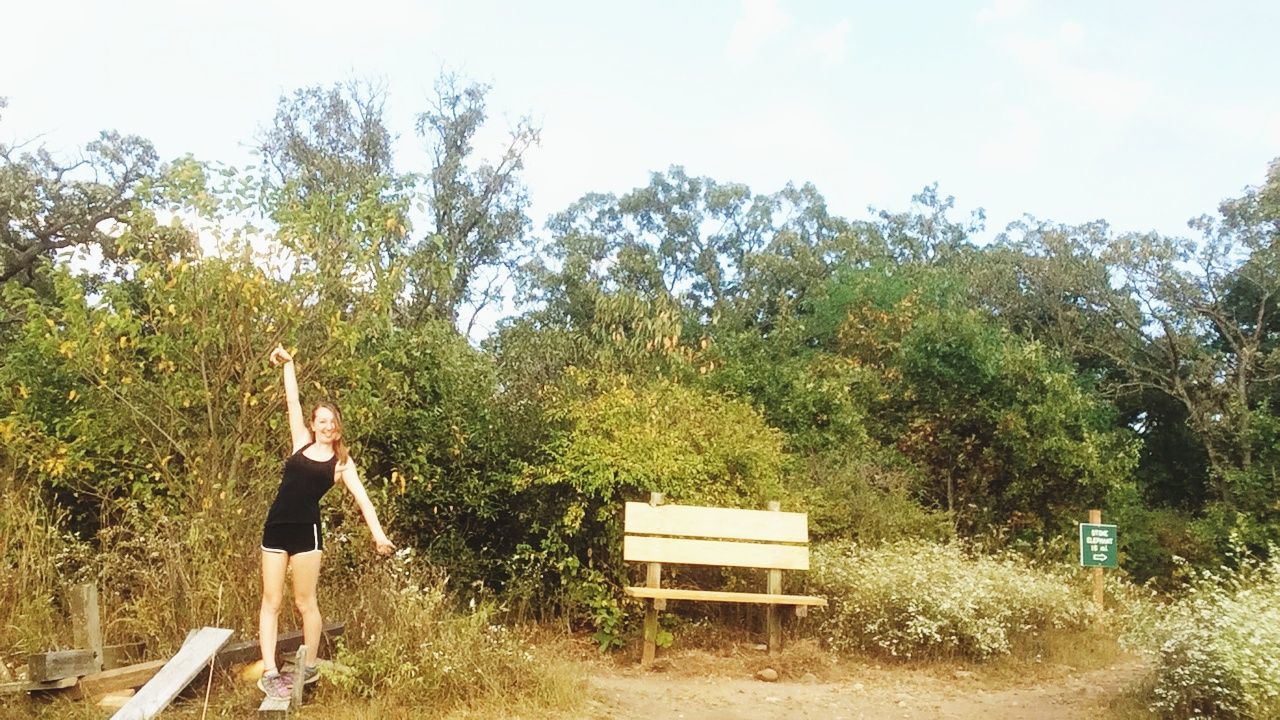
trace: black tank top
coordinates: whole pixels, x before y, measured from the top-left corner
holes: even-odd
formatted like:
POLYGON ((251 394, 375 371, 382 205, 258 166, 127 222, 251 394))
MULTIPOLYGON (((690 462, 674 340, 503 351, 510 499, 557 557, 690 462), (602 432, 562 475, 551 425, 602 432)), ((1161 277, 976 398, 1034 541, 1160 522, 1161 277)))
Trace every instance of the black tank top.
POLYGON ((333 486, 337 458, 336 453, 328 460, 318 461, 308 458, 303 451, 315 443, 307 443, 285 461, 282 480, 275 499, 268 513, 265 525, 274 525, 290 523, 316 524, 320 522, 320 499, 333 486))

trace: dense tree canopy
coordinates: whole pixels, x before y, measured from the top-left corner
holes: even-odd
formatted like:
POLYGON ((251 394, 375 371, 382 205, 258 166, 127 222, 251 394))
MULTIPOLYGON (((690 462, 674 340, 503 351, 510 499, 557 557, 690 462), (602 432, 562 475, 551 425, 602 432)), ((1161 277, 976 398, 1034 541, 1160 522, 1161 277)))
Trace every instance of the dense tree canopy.
MULTIPOLYGON (((258 139, 262 163, 255 169, 222 168, 186 158, 164 163, 143 139, 106 132, 78 157, 61 160, 38 147, 0 147, 0 476, 69 511, 68 529, 88 538, 139 507, 172 514, 226 511, 253 525, 284 447, 279 392, 265 355, 277 341, 297 350, 304 396, 341 403, 359 463, 399 533, 462 579, 574 604, 599 602, 618 581, 616 510, 655 489, 692 501, 754 505, 774 498, 814 512, 815 533, 878 540, 892 534, 1056 537, 1093 506, 1134 523, 1126 542, 1137 575, 1165 572, 1172 554, 1215 561, 1234 535, 1261 553, 1280 536, 1280 348, 1275 310, 1280 286, 1280 163, 1261 184, 1192 223, 1195 239, 1116 232, 1101 222, 1071 227, 1026 217, 983 246, 972 240, 984 217, 953 220, 954 200, 927 186, 905 211, 836 217, 813 185, 789 186, 768 194, 670 167, 626 194, 588 192, 534 231, 521 172, 539 129, 521 120, 492 154, 479 144, 489 88, 446 76, 415 124, 428 167, 398 167, 382 89, 358 84, 307 88, 281 99, 272 124, 258 139), (479 347, 468 341, 474 310, 498 303, 512 282, 517 307, 479 347), (219 247, 202 251, 194 240, 198 229, 215 228, 219 247)), ((341 525, 351 508, 334 508, 332 521, 341 525)))

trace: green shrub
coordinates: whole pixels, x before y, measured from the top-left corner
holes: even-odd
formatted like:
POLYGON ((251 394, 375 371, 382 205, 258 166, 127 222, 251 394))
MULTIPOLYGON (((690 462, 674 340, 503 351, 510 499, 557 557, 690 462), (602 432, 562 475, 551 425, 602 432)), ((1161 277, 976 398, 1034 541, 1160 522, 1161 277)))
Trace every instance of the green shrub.
POLYGON ((935 541, 949 540, 953 534, 949 517, 945 513, 920 506, 910 494, 909 487, 914 481, 914 469, 899 456, 886 452, 867 456, 817 455, 797 460, 791 478, 801 506, 807 510, 813 540, 850 540, 861 543, 877 544, 893 539, 917 538, 935 541))
POLYGON ((512 630, 494 620, 495 609, 485 602, 462 612, 455 611, 444 589, 444 578, 432 579, 416 567, 411 553, 401 552, 396 559, 368 572, 348 609, 356 620, 341 641, 331 679, 340 692, 364 698, 394 697, 396 702, 408 706, 419 704, 440 708, 457 707, 477 703, 493 697, 504 697, 506 703, 544 693, 540 692, 565 681, 512 630))
POLYGON ((1009 653, 1018 643, 1029 642, 1045 630, 1084 627, 1091 616, 1091 607, 1071 569, 1064 566, 1038 569, 1012 553, 995 556, 970 555, 959 544, 935 544, 914 540, 875 546, 827 544, 814 549, 811 582, 815 591, 829 598, 831 605, 821 628, 822 635, 835 651, 856 650, 903 658, 960 656, 980 660, 1009 653))
POLYGON ((662 379, 636 385, 629 377, 600 375, 580 380, 603 386, 597 393, 572 393, 555 412, 559 432, 548 445, 544 462, 528 465, 517 481, 521 493, 512 510, 526 539, 507 562, 511 578, 504 584, 512 602, 562 611, 572 623, 605 632, 597 638, 605 645, 614 644, 622 629, 617 602, 627 569, 622 560, 622 503, 647 500, 650 492, 663 492, 670 503, 763 508, 769 500, 784 500, 782 481, 785 456, 782 434, 769 426, 748 403, 662 379), (614 600, 606 598, 611 586, 614 600))
POLYGON ((1273 553, 1273 559, 1266 563, 1247 561, 1234 571, 1224 569, 1217 573, 1202 571, 1192 584, 1190 592, 1179 601, 1151 612, 1125 638, 1155 656, 1156 678, 1151 708, 1164 718, 1221 718, 1244 719, 1280 717, 1280 561, 1273 553))

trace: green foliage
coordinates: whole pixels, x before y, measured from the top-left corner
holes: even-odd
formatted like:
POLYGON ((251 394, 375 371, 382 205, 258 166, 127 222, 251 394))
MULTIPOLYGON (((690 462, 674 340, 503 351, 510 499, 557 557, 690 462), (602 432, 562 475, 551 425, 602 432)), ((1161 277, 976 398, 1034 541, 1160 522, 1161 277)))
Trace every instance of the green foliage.
POLYGON ((950 539, 954 532, 949 518, 943 513, 925 508, 912 497, 910 488, 919 483, 909 462, 900 457, 874 456, 858 458, 836 455, 826 455, 797 460, 790 476, 794 493, 800 496, 809 516, 810 534, 816 540, 851 540, 860 544, 872 546, 885 542, 914 538, 938 541, 950 539))
POLYGON ((1034 642, 1039 634, 1055 629, 1080 629, 1091 619, 1091 607, 1075 570, 1064 566, 1035 568, 1014 553, 994 556, 970 554, 961 545, 906 541, 877 546, 828 544, 813 549, 810 589, 829 598, 831 604, 819 631, 834 650, 857 650, 901 658, 963 657, 980 660, 1009 653, 1016 645, 1034 642))
POLYGON ((563 418, 569 431, 550 447, 551 462, 526 471, 527 483, 570 486, 583 498, 608 501, 645 498, 648 492, 663 492, 675 503, 758 507, 779 494, 783 452, 781 434, 765 425, 748 404, 662 380, 638 387, 624 380, 596 396, 582 399, 565 407, 563 418))
POLYGON ((835 277, 825 298, 815 306, 812 325, 820 340, 852 366, 863 369, 868 379, 857 385, 866 404, 870 435, 918 464, 924 478, 917 492, 930 505, 949 511, 959 528, 971 530, 997 524, 1041 530, 1054 524, 1055 519, 1096 502, 1131 470, 1137 451, 1126 433, 1114 429, 1106 404, 1040 345, 1014 336, 978 311, 956 305, 958 281, 946 271, 876 268, 835 277))
POLYGON ((1280 563, 1274 558, 1266 563, 1245 559, 1236 570, 1202 571, 1197 574, 1188 593, 1173 604, 1154 608, 1128 637, 1128 641, 1154 655, 1156 680, 1151 708, 1164 718, 1271 718, 1280 712, 1280 563))
MULTIPOLYGON (((605 582, 615 598, 625 572, 621 559, 621 506, 627 500, 647 501, 649 492, 663 492, 671 502, 736 507, 759 507, 782 496, 783 441, 780 433, 768 427, 747 404, 664 380, 637 386, 623 378, 586 397, 568 396, 557 412, 557 425, 565 429, 549 444, 545 461, 527 466, 518 481, 524 489, 516 506, 530 538, 511 564, 513 587, 526 594, 550 593, 563 599, 573 612, 600 618, 605 582)), ((614 625, 609 608, 607 625, 614 625)))
POLYGON ((766 336, 753 331, 722 333, 699 359, 702 367, 711 369, 705 373, 705 384, 718 391, 749 399, 770 424, 786 433, 788 449, 796 454, 819 453, 835 449, 846 454, 866 453, 874 446, 866 430, 866 404, 856 390, 869 379, 869 372, 808 346, 806 325, 796 320, 783 320, 766 336))
POLYGON ((1201 527, 1204 520, 1196 520, 1181 512, 1169 508, 1148 506, 1139 495, 1136 483, 1128 481, 1112 489, 1103 507, 1106 522, 1116 524, 1121 530, 1119 537, 1120 568, 1132 580, 1142 583, 1150 582, 1164 591, 1175 591, 1187 578, 1188 565, 1200 567, 1216 565, 1226 559, 1216 546, 1213 538, 1218 536, 1217 529, 1206 533, 1201 527))

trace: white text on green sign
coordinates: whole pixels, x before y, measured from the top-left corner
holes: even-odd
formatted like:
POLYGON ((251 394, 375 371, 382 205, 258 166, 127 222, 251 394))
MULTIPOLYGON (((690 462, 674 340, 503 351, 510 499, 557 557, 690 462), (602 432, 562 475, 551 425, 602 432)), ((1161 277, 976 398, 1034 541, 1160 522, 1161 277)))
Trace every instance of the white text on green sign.
POLYGON ((1099 567, 1114 568, 1118 566, 1117 557, 1117 529, 1115 525, 1109 525, 1082 523, 1080 527, 1080 564, 1085 567, 1099 567))

